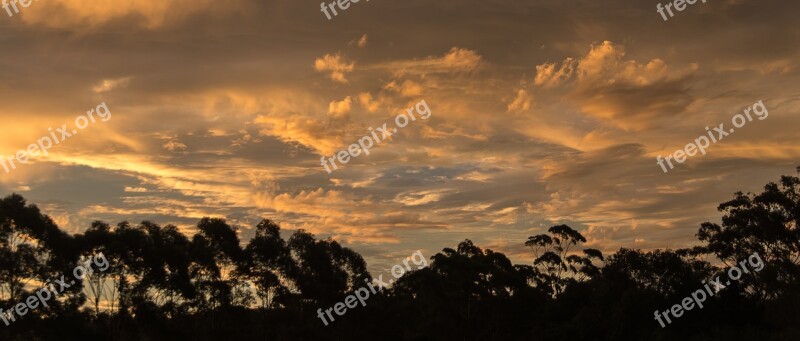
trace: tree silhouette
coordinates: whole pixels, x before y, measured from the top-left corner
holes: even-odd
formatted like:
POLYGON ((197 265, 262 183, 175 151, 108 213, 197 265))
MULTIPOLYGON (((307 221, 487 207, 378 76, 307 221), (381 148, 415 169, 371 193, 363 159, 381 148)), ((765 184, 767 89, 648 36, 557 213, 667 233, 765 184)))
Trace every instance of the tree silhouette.
POLYGON ((707 222, 702 225, 697 235, 700 240, 707 242, 703 250, 714 255, 727 267, 731 267, 754 254, 760 255, 765 265, 764 269, 742 279, 743 290, 759 299, 775 299, 788 290, 797 288, 793 286, 800 278, 800 180, 795 177, 783 176, 780 184, 770 183, 766 185, 763 193, 746 195, 738 191, 733 200, 723 203, 717 208, 723 212, 722 225, 707 222))
POLYGON ((534 273, 530 266, 515 266, 504 254, 479 248, 469 239, 458 244, 457 249, 446 248, 432 257, 428 267, 420 270, 411 271, 398 280, 390 296, 401 303, 403 319, 413 318, 413 322, 403 326, 404 331, 409 337, 455 339, 503 339, 517 336, 511 326, 526 320, 536 305, 541 303, 546 297, 544 293, 527 285, 534 273))
POLYGON ((330 239, 326 240, 316 240, 314 235, 303 230, 299 230, 289 238, 288 244, 292 257, 297 265, 288 275, 297 288, 301 292, 304 299, 312 301, 318 304, 327 305, 338 301, 347 294, 365 285, 372 278, 366 268, 366 263, 361 256, 349 248, 343 247, 337 242, 330 239))
POLYGON ((585 237, 577 231, 566 225, 556 225, 547 230, 552 235, 542 234, 530 237, 524 244, 532 249, 535 257, 533 264, 538 271, 537 279, 540 285, 550 288, 550 294, 555 297, 564 290, 566 286, 576 281, 583 281, 595 275, 599 272, 598 268, 593 264, 593 260, 603 260, 603 254, 597 249, 585 249, 582 256, 571 254, 572 249, 580 243, 586 243, 585 237))
POLYGON ((257 224, 255 237, 251 239, 245 250, 245 262, 241 272, 254 284, 260 305, 262 309, 275 307, 275 305, 283 305, 290 294, 290 290, 287 285, 294 285, 287 283, 291 275, 299 272, 291 256, 291 252, 286 242, 280 237, 280 227, 272 221, 266 219, 257 224))
MULTIPOLYGON (((30 294, 29 290, 31 286, 37 287, 71 270, 68 265, 74 263, 76 255, 71 237, 59 230, 55 223, 48 217, 41 214, 38 208, 33 205, 26 205, 25 199, 18 195, 12 195, 0 200, 0 299, 9 302, 15 302, 30 294)), ((72 304, 81 304, 74 300, 72 304)))
POLYGON ((147 241, 144 257, 144 274, 136 290, 142 293, 142 304, 152 303, 168 312, 176 313, 176 309, 183 309, 182 305, 187 304, 189 299, 195 297, 195 293, 188 270, 190 260, 189 255, 190 241, 173 224, 162 227, 146 220, 140 224, 146 233, 147 241))
POLYGON ((196 308, 208 311, 221 307, 229 307, 234 304, 246 306, 251 298, 246 289, 246 285, 239 275, 237 266, 244 256, 237 233, 237 228, 229 225, 223 219, 209 218, 203 218, 197 225, 199 232, 192 240, 190 249, 192 262, 190 269, 197 293, 196 308))
POLYGON ((201 218, 195 234, 187 237, 175 226, 144 221, 136 226, 124 221, 113 227, 99 220, 75 237, 67 234, 37 208, 16 193, 0 200, 0 308, 8 311, 52 278, 71 277, 73 268, 101 251, 110 264, 106 271, 94 271, 52 301, 49 306, 32 311, 7 326, 0 319, 0 340, 59 340, 65 338, 95 340, 209 340, 233 338, 239 340, 369 340, 380 334, 394 340, 644 340, 753 340, 793 340, 800 337, 800 237, 798 227, 800 179, 784 176, 779 184, 769 183, 762 194, 735 194, 734 199, 721 204, 722 223, 702 223, 697 234, 699 246, 675 250, 639 250, 623 248, 605 257, 598 249, 580 248, 587 238, 567 225, 552 226, 546 234, 531 236, 523 243, 535 253, 532 265, 514 264, 504 254, 477 246, 468 239, 431 256, 426 267, 409 270, 389 286, 326 326, 317 317, 317 309, 330 307, 373 280, 360 254, 332 239, 320 239, 301 229, 284 240, 279 224, 266 218, 254 227, 254 237, 243 244, 239 237, 240 228, 217 218, 201 218), (763 259, 763 270, 750 272, 706 300, 704 308, 690 311, 664 328, 652 318, 654 310, 666 311, 706 283, 756 253, 763 259))

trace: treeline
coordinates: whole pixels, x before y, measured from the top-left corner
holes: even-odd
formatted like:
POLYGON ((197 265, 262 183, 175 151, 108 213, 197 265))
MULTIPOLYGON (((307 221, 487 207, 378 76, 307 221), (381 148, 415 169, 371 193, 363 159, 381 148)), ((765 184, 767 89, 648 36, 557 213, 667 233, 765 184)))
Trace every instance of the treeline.
POLYGON ((723 214, 722 223, 702 223, 696 235, 700 245, 691 249, 644 251, 624 248, 606 257, 598 250, 581 248, 587 239, 569 226, 560 225, 522 242, 531 249, 531 264, 515 265, 502 253, 478 247, 468 240, 431 256, 428 267, 408 272, 393 285, 325 327, 316 310, 332 306, 372 279, 362 256, 330 239, 321 240, 301 229, 284 240, 278 225, 266 218, 256 226, 255 237, 243 244, 235 227, 221 219, 203 218, 197 225, 197 233, 189 238, 172 225, 163 226, 146 221, 134 226, 126 221, 113 226, 97 221, 82 234, 68 235, 36 207, 17 194, 0 200, 0 307, 7 311, 52 278, 70 277, 82 258, 102 253, 111 265, 104 271, 95 271, 65 290, 45 308, 34 310, 7 325, 0 321, 0 340, 515 340, 800 340, 800 179, 786 176, 778 183, 768 183, 761 194, 738 194, 718 207, 723 214), (687 311, 662 329, 653 312, 669 309, 716 276, 727 277, 726 270, 756 253, 764 263, 761 271, 748 273, 705 301, 704 308, 687 311))

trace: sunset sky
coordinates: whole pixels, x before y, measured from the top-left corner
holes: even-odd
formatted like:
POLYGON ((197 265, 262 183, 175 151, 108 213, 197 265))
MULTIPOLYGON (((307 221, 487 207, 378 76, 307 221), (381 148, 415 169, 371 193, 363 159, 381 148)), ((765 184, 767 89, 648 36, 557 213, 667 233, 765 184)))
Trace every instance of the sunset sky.
POLYGON ((300 227, 324 238, 331 236, 365 256, 374 272, 393 265, 420 248, 427 257, 466 238, 527 264, 534 258, 522 243, 553 225, 566 223, 586 235, 588 246, 610 253, 621 247, 648 249, 692 246, 700 223, 720 219, 715 207, 739 190, 755 192, 782 175, 794 174, 800 159, 799 25, 797 1, 712 0, 690 6, 665 22, 656 11, 657 1, 361 0, 328 21, 316 1, 279 0, 41 0, 10 17, 0 10, 0 152, 6 158, 79 116, 104 101, 112 113, 109 121, 96 123, 8 174, 0 170, 1 194, 20 193, 72 233, 81 232, 94 220, 171 223, 190 234, 201 217, 222 217, 240 226, 240 238, 248 240, 261 217, 279 221, 286 237, 300 227), (383 144, 329 175, 319 163, 322 156, 329 157, 424 98, 433 112, 429 120, 412 122, 383 144), (732 117, 761 99, 769 110, 768 119, 754 121, 665 174, 655 162, 656 155, 669 155, 722 122, 729 126, 732 117))

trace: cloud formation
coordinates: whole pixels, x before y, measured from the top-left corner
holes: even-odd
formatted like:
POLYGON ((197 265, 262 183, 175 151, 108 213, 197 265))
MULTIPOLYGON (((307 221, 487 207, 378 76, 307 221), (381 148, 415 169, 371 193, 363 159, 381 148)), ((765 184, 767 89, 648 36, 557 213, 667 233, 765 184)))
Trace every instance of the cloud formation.
POLYGON ((799 35, 794 14, 800 4, 775 1, 724 1, 683 15, 666 26, 650 5, 547 0, 531 2, 437 1, 410 0, 397 5, 365 6, 332 23, 301 1, 89 1, 55 0, 35 3, 15 17, 0 21, 4 39, 3 72, 0 76, 0 155, 8 156, 104 100, 115 114, 112 120, 51 149, 50 154, 0 177, 3 193, 19 192, 51 214, 59 224, 76 233, 94 221, 149 220, 176 225, 189 233, 201 216, 223 217, 242 226, 242 239, 248 239, 260 218, 274 219, 287 229, 305 228, 324 237, 334 236, 366 255, 372 265, 417 248, 434 252, 468 238, 512 255, 517 262, 530 263, 521 243, 552 225, 569 224, 586 235, 591 245, 609 253, 620 247, 689 247, 700 222, 719 219, 715 207, 737 191, 758 191, 763 184, 793 171, 800 154, 797 144, 799 35), (724 121, 761 98, 770 110, 770 118, 739 133, 665 176, 656 165, 654 156, 674 151, 704 132, 704 127, 724 121), (319 160, 334 155, 423 98, 431 106, 431 119, 414 122, 377 147, 329 176, 319 160))
POLYGON ((319 72, 329 71, 331 80, 342 83, 346 83, 349 81, 345 78, 345 74, 353 71, 355 67, 355 63, 353 62, 347 63, 344 59, 341 54, 330 55, 332 54, 327 54, 321 58, 317 58, 314 64, 314 69, 319 72))

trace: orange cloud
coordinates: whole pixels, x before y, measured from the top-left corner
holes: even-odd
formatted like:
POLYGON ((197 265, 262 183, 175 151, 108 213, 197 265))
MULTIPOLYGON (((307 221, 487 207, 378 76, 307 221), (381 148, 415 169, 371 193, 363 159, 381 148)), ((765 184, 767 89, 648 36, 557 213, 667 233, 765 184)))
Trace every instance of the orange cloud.
POLYGON ((254 122, 260 124, 264 124, 266 127, 260 131, 262 134, 275 136, 287 142, 295 142, 310 147, 320 154, 325 155, 332 154, 337 151, 343 146, 345 142, 341 136, 334 132, 326 122, 312 117, 294 116, 283 116, 261 115, 256 118, 254 122))
POLYGON ((127 17, 139 18, 142 26, 148 29, 155 29, 177 20, 181 20, 197 13, 203 13, 220 15, 241 11, 246 1, 238 0, 229 0, 225 6, 219 6, 219 1, 209 0, 177 0, 163 1, 141 0, 112 1, 102 0, 49 0, 41 2, 24 9, 21 14, 23 21, 30 25, 44 26, 62 29, 68 29, 83 30, 95 27, 127 17))
POLYGON ((321 58, 315 59, 314 69, 319 72, 330 71, 330 76, 332 80, 342 83, 349 83, 345 76, 345 74, 353 71, 355 67, 355 63, 353 62, 349 63, 345 61, 343 56, 339 53, 335 54, 336 55, 327 54, 321 58))
POLYGON ((645 63, 640 63, 634 60, 625 60, 625 48, 606 40, 601 43, 592 45, 588 53, 580 59, 566 58, 558 69, 555 63, 547 63, 536 66, 537 74, 533 83, 543 88, 566 86, 570 91, 569 96, 576 100, 583 112, 604 122, 609 122, 625 130, 642 130, 653 126, 655 121, 683 113, 692 100, 686 81, 698 68, 694 63, 687 68, 678 70, 670 69, 663 60, 657 58, 645 63))
POLYGON ((333 101, 329 103, 329 107, 328 112, 329 116, 336 118, 345 118, 351 109, 351 105, 352 101, 350 96, 347 96, 344 100, 340 101, 333 101))
POLYGON ((441 57, 430 57, 418 60, 404 60, 388 62, 374 66, 376 68, 391 70, 398 77, 408 74, 419 75, 423 75, 435 73, 470 72, 475 70, 482 64, 482 57, 473 50, 463 48, 453 47, 450 51, 441 57))
POLYGON ((508 112, 521 112, 529 110, 531 105, 531 101, 532 101, 531 97, 525 89, 519 89, 516 96, 512 102, 508 104, 507 109, 508 112))

